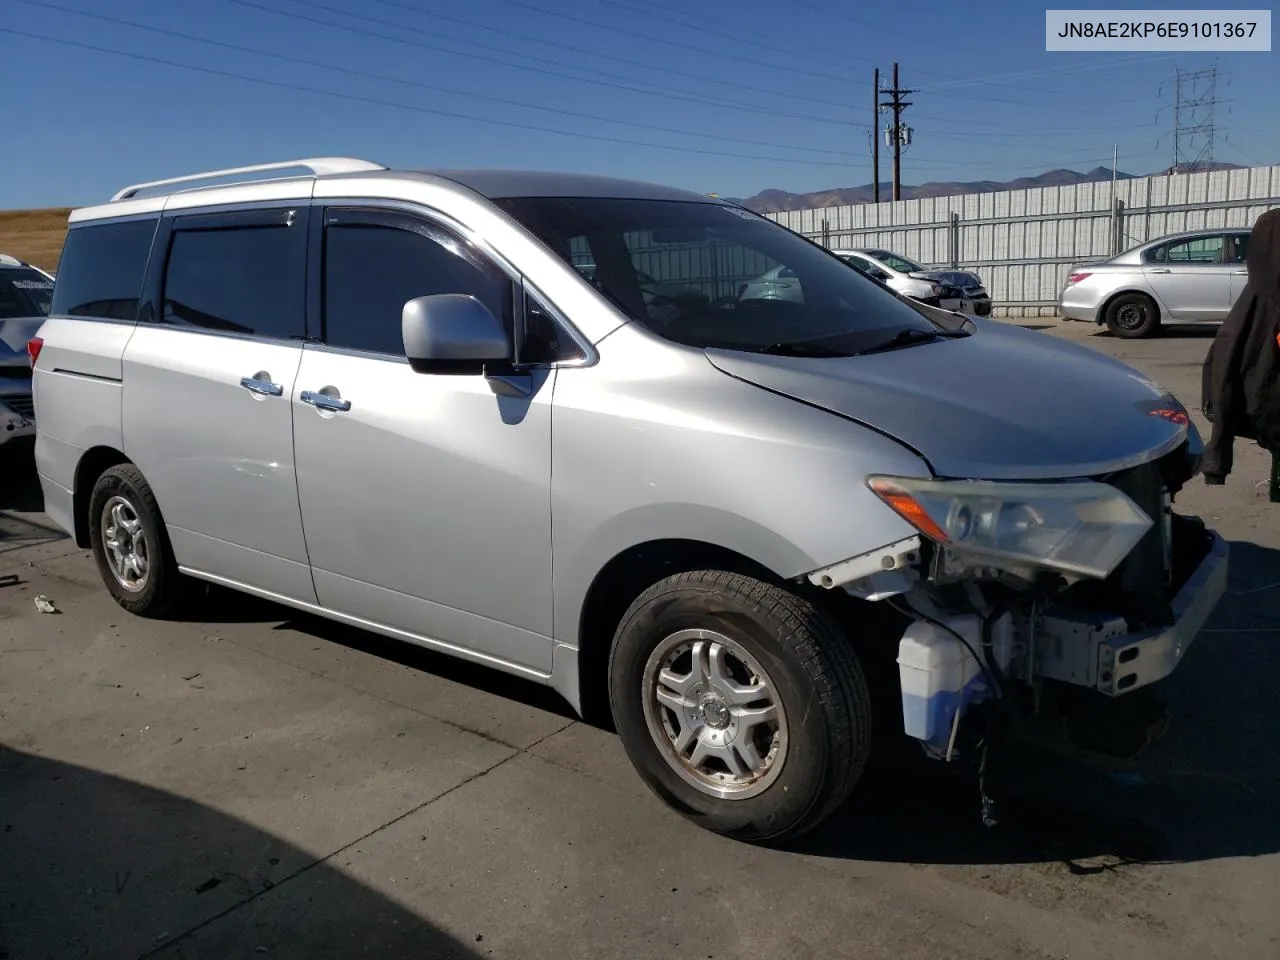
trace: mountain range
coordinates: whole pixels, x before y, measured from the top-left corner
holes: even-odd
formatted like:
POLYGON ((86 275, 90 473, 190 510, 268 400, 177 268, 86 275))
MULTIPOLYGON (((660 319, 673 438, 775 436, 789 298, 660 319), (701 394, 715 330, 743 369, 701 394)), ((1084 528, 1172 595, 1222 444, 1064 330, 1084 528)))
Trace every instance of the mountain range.
MULTIPOLYGON (((1081 183, 1109 181, 1113 175, 1110 168, 1100 166, 1083 173, 1068 169, 1056 169, 1036 176, 1022 177, 1007 181, 931 182, 918 185, 903 184, 901 190, 902 200, 986 193, 1042 187, 1072 185, 1081 183)), ((869 183, 861 186, 828 189, 805 193, 796 193, 775 189, 766 189, 749 198, 732 201, 761 214, 874 202, 874 185, 869 183)), ((1200 170, 1218 170, 1241 169, 1239 164, 1217 162, 1200 166, 1200 170)), ((882 202, 892 196, 891 183, 882 183, 880 193, 882 202)), ((1116 179, 1132 179, 1153 174, 1133 174, 1117 171, 1116 179)), ((1170 167, 1153 175, 1165 175, 1175 171, 1170 167)))

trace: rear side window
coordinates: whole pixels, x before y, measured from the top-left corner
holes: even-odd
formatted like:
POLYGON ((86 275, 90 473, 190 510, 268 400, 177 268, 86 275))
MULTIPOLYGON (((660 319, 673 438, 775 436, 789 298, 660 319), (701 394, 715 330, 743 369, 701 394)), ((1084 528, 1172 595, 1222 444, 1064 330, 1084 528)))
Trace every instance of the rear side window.
POLYGON ((510 327, 513 285, 503 273, 470 253, 462 241, 430 225, 404 217, 357 211, 332 213, 326 231, 324 267, 324 339, 329 345, 396 356, 404 355, 401 322, 403 305, 413 298, 436 294, 467 294, 475 297, 510 327))
POLYGON ((302 338, 306 333, 304 313, 306 230, 281 222, 195 229, 174 229, 164 281, 162 323, 278 339, 302 338))
POLYGON ((66 239, 56 275, 51 311, 54 315, 131 321, 136 320, 148 259, 158 220, 149 219, 129 222, 84 225, 71 228, 66 239))
POLYGON ((10 268, 0 266, 0 319, 37 317, 49 315, 51 296, 54 283, 38 271, 26 267, 10 268))

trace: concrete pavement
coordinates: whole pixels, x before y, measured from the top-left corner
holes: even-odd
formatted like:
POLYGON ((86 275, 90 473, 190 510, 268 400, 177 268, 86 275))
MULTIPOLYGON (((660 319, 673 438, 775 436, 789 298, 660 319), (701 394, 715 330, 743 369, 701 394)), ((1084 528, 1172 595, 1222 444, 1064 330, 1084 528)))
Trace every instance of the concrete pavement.
MULTIPOLYGON (((545 689, 216 589, 180 622, 132 619, 109 600, 90 558, 47 527, 27 475, 11 476, 0 496, 0 573, 20 576, 0 597, 0 958, 122 957, 259 958, 811 958, 1270 958, 1280 954, 1280 732, 1274 707, 1280 674, 1280 512, 1252 484, 1267 477, 1261 452, 1241 447, 1227 488, 1189 488, 1178 507, 1204 515, 1234 543, 1232 592, 1169 686, 1176 716, 1169 735, 1133 764, 1110 764, 1019 748, 998 771, 1000 828, 984 830, 971 784, 931 765, 885 770, 820 832, 786 851, 753 848, 704 833, 663 808, 634 775, 614 735, 582 724, 545 689), (42 615, 32 601, 48 596, 61 612, 42 615)), ((1206 335, 1195 330, 1136 345, 1097 335, 1093 327, 1029 321, 1130 361, 1195 406, 1206 335)))

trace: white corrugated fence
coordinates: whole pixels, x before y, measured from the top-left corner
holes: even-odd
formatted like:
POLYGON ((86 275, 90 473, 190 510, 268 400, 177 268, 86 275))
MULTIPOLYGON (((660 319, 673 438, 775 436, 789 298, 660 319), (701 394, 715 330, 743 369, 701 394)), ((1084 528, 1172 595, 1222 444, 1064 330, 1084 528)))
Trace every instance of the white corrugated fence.
POLYGON ((1143 242, 1185 230, 1251 225, 1262 212, 1280 205, 1280 165, 1231 170, 1147 177, 1118 181, 1113 188, 1111 181, 992 193, 832 207, 770 214, 771 218, 830 247, 873 247, 891 250, 931 268, 958 267, 981 275, 995 304, 996 316, 1053 316, 1069 266, 1080 261, 1106 258, 1143 242))

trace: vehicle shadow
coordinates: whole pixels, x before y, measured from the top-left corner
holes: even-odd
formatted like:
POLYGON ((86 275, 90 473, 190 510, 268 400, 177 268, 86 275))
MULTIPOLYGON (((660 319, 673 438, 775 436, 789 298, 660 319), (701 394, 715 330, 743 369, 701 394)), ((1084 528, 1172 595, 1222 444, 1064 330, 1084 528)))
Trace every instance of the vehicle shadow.
POLYGON ((1172 713, 1168 733, 1135 759, 1123 761, 1083 754, 1066 745, 1009 744, 991 754, 987 791, 995 802, 996 827, 983 826, 977 781, 971 764, 943 765, 912 754, 863 782, 845 808, 793 847, 797 852, 826 857, 927 864, 1064 863, 1075 873, 1103 872, 1131 863, 1184 862, 1280 852, 1280 738, 1276 738, 1275 693, 1280 675, 1280 552, 1243 542, 1233 543, 1230 590, 1183 664, 1163 686, 1172 713))
POLYGON ((242 821, 182 797, 107 774, 0 746, 0 820, 3 824, 4 869, 0 871, 0 956, 10 960, 76 958, 269 956, 313 960, 371 955, 390 960, 419 960, 424 957, 469 960, 480 956, 429 921, 405 909, 322 860, 242 821))
MULTIPOLYGON (((1160 325, 1156 338, 1197 339, 1212 340, 1220 328, 1219 323, 1165 323, 1160 325)), ((1103 325, 1090 335, 1095 338, 1121 340, 1103 325)))
POLYGON ((43 500, 32 453, 32 444, 23 440, 0 446, 0 510, 23 512, 39 512, 43 510, 43 500))
POLYGON ((198 584, 197 594, 179 615, 182 620, 206 624, 229 623, 252 623, 273 624, 273 630, 294 630, 323 641, 403 666, 570 719, 577 719, 570 706, 552 688, 498 670, 367 631, 211 584, 198 584))

